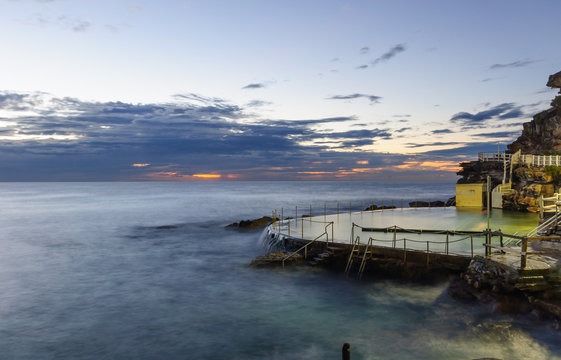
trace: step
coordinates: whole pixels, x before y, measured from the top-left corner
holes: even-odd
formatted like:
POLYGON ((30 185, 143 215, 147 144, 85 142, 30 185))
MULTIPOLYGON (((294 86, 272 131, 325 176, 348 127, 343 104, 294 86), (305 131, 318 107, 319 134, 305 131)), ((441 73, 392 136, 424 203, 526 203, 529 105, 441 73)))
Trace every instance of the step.
POLYGON ((536 276, 522 276, 518 279, 518 283, 529 284, 529 283, 544 282, 545 280, 543 276, 539 275, 534 275, 536 276))
POLYGON ((542 276, 547 275, 551 273, 551 270, 549 269, 526 269, 520 271, 520 275, 521 277, 532 276, 536 276, 540 275, 542 276))
POLYGON ((332 246, 328 246, 327 249, 333 251, 343 251, 347 249, 344 247, 332 246))
POLYGON ((533 283, 531 284, 519 284, 515 285, 515 287, 521 290, 526 291, 541 291, 546 290, 551 288, 550 284, 544 283, 533 283))

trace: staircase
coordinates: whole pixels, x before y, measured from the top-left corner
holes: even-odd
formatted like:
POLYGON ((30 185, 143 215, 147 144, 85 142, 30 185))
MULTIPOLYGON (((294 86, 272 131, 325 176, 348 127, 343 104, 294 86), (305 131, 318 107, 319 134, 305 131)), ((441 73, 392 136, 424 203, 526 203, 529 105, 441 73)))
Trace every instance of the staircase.
POLYGON ((326 264, 335 256, 340 253, 344 251, 345 249, 344 247, 330 246, 326 248, 326 250, 319 254, 315 256, 312 260, 308 262, 309 265, 316 266, 321 266, 326 264))
POLYGON ((515 287, 520 290, 527 291, 540 291, 554 289, 552 290, 561 292, 561 277, 557 271, 549 269, 531 269, 529 270, 523 270, 519 279, 515 287))

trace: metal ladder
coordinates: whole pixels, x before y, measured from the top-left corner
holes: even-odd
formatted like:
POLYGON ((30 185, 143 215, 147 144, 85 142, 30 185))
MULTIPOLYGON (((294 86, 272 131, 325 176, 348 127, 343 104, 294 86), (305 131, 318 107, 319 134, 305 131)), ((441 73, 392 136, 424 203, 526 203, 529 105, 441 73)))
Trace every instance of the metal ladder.
POLYGON ((352 266, 355 256, 359 256, 360 254, 360 238, 358 235, 353 242, 353 246, 349 255, 349 256, 345 270, 345 274, 346 272, 348 274, 352 266))
POLYGON ((369 239, 364 253, 362 259, 359 269, 359 279, 361 279, 366 265, 367 260, 371 259, 373 256, 373 239, 371 236, 369 239))

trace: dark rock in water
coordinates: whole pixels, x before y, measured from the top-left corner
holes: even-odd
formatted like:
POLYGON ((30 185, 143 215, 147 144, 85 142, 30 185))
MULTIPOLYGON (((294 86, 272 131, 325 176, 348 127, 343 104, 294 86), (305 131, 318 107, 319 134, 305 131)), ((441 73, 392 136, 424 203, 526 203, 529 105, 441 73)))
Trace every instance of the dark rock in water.
POLYGON ((384 205, 382 206, 378 206, 374 204, 364 209, 363 211, 372 211, 379 210, 390 209, 394 209, 397 207, 395 206, 388 206, 384 205))
POLYGON ((454 196, 450 198, 446 201, 446 207, 455 206, 456 204, 456 196, 454 196))
POLYGON ((246 231, 257 231, 262 229, 271 224, 273 218, 265 216, 258 219, 248 220, 237 222, 228 225, 224 228, 231 230, 246 231))
POLYGON ((473 293, 472 287, 465 281, 461 279, 456 280, 452 281, 447 289, 447 293, 452 297, 458 300, 465 302, 473 302, 478 299, 473 293))
POLYGON ((442 201, 412 201, 414 202, 409 202, 409 207, 415 207, 413 208, 420 207, 445 207, 446 205, 446 203, 442 201))
MULTIPOLYGON (((288 254, 284 252, 280 251, 274 251, 276 252, 271 252, 267 254, 258 256, 250 263, 250 266, 259 268, 264 267, 269 267, 282 266, 283 260, 288 254)), ((285 265, 298 263, 303 260, 303 256, 299 254, 295 254, 289 258, 285 259, 285 265)))

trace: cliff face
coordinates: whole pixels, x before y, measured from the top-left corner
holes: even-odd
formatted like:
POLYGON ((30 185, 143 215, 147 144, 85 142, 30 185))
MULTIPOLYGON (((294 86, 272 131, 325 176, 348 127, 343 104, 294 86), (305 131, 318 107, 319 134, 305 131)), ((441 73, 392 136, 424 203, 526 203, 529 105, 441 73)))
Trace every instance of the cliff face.
MULTIPOLYGON (((538 200, 540 196, 549 197, 561 187, 561 177, 550 170, 543 167, 533 167, 526 165, 519 165, 513 169, 513 179, 510 193, 503 196, 503 208, 513 210, 534 212, 539 210, 538 200)), ((551 103, 551 108, 535 115, 532 121, 523 124, 523 132, 517 140, 508 146, 508 152, 513 153, 520 150, 525 154, 548 155, 561 154, 561 96, 557 96, 551 103)), ((493 188, 503 181, 503 162, 490 162, 472 161, 459 164, 463 169, 456 174, 463 176, 457 183, 485 183, 487 175, 491 176, 493 188)), ((561 71, 550 76, 547 85, 553 88, 561 88, 561 71)))
MULTIPOLYGON (((551 108, 535 115, 532 121, 523 124, 523 131, 521 136, 514 142, 508 146, 509 152, 513 153, 519 150, 526 154, 540 154, 545 155, 561 153, 561 96, 557 96, 551 103, 551 108)), ((561 88, 561 71, 550 76, 546 86, 554 88, 561 88)))

